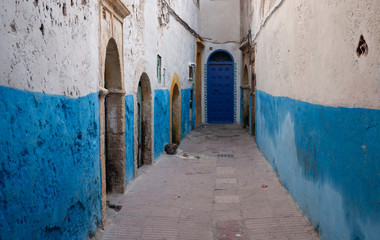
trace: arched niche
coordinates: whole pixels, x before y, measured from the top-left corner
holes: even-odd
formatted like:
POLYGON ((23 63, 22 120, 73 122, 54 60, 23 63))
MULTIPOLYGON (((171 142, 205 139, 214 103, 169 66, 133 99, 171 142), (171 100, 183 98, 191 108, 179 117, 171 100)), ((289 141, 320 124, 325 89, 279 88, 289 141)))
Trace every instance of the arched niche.
POLYGON ((136 120, 137 126, 137 141, 138 145, 137 150, 137 168, 138 168, 144 165, 149 165, 153 163, 153 119, 152 112, 153 114, 152 99, 152 92, 150 80, 147 74, 144 72, 141 76, 139 81, 137 93, 137 110, 136 112, 137 116, 136 120))
POLYGON ((172 81, 170 95, 170 122, 171 136, 170 140, 172 144, 173 143, 179 144, 181 140, 181 87, 179 79, 177 74, 175 73, 172 81))
POLYGON ((125 103, 124 99, 125 93, 123 89, 120 59, 117 45, 114 39, 112 37, 107 44, 104 67, 104 86, 108 94, 104 96, 101 108, 101 115, 104 119, 104 125, 101 130, 101 138, 105 140, 100 142, 105 146, 102 149, 104 155, 105 167, 105 173, 106 193, 124 193, 126 186, 126 163, 125 159, 126 155, 125 142, 125 103))

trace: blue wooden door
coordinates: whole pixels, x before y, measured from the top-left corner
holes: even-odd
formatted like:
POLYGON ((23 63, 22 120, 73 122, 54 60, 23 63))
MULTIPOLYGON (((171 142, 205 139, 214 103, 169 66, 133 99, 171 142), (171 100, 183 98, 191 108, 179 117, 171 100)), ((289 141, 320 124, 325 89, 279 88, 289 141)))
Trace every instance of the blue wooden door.
POLYGON ((207 71, 208 75, 207 80, 207 119, 209 123, 234 123, 234 76, 233 63, 229 61, 209 62, 207 71))

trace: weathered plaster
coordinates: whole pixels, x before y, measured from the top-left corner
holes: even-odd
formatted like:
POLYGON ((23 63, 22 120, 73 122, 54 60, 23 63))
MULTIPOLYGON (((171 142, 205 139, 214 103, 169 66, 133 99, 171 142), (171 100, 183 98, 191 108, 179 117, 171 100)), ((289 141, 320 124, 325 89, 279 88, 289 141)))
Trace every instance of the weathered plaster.
POLYGON ((24 90, 69 96, 74 98, 87 95, 97 91, 99 55, 98 46, 98 10, 97 1, 87 2, 77 0, 64 6, 63 2, 23 1, 1 1, 0 6, 1 11, 0 20, 0 31, 2 36, 0 43, 0 85, 24 90))
MULTIPOLYGON (((273 14, 262 29, 256 40, 257 46, 256 67, 258 79, 257 88, 276 96, 288 96, 292 98, 318 104, 333 106, 358 107, 380 109, 380 72, 379 68, 380 56, 380 34, 378 30, 380 26, 380 2, 368 0, 356 1, 352 0, 333 4, 329 1, 318 1, 318 3, 300 0, 294 1, 285 0, 273 14), (369 52, 368 56, 357 57, 356 52, 357 44, 362 33, 369 47, 369 52)), ((254 37, 259 29, 253 25, 254 37)), ((272 9, 275 9, 276 3, 272 9)))

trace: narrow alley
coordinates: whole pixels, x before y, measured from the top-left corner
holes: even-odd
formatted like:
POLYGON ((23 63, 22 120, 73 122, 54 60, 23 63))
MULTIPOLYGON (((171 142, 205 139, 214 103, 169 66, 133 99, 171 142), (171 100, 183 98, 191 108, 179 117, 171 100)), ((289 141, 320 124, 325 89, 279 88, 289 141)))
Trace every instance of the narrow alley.
POLYGON ((110 225, 105 228, 103 239, 191 239, 198 240, 215 239, 219 240, 250 239, 319 239, 318 235, 312 226, 304 216, 284 187, 280 183, 275 173, 260 152, 247 130, 237 125, 218 124, 220 125, 203 125, 197 128, 183 140, 176 155, 163 154, 154 165, 140 169, 139 176, 129 185, 125 194, 110 196, 110 205, 120 209, 116 214, 110 225))
POLYGON ((2 0, 0 7, 0 240, 24 240, 179 239, 214 240, 267 239, 380 240, 380 0, 182 0, 2 0), (179 146, 175 155, 166 154, 168 146, 179 146))

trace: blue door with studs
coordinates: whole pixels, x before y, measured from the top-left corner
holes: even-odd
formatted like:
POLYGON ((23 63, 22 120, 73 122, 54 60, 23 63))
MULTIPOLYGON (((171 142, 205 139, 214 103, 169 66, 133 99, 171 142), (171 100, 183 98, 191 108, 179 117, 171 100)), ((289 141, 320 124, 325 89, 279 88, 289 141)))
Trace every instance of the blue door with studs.
POLYGON ((234 123, 234 64, 231 55, 224 51, 219 50, 213 53, 209 58, 207 65, 207 123, 234 123))

